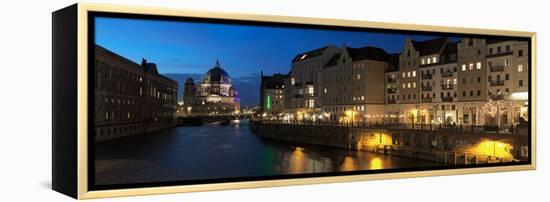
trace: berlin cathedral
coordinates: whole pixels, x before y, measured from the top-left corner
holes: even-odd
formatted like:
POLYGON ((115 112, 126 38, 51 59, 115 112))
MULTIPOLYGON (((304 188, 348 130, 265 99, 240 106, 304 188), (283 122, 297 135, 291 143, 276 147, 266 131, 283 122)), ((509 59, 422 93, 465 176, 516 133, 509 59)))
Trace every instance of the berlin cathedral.
POLYGON ((230 77, 226 71, 220 67, 219 61, 216 61, 215 66, 206 72, 203 78, 202 82, 195 83, 195 81, 191 78, 187 79, 184 86, 184 101, 182 106, 178 109, 178 114, 183 115, 187 114, 210 115, 223 115, 239 113, 240 109, 240 102, 238 92, 233 85, 230 77))

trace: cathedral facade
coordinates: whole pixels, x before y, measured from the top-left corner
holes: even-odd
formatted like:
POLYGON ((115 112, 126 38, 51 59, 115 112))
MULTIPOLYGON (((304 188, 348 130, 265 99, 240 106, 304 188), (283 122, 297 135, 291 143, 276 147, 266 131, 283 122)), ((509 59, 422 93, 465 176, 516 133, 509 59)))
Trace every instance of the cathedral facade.
POLYGON ((184 100, 183 104, 178 111, 178 115, 186 115, 190 114, 203 115, 223 115, 239 113, 240 109, 240 102, 238 92, 233 85, 230 77, 226 71, 220 67, 219 61, 216 61, 215 66, 206 72, 203 78, 202 82, 195 83, 195 82, 192 78, 188 78, 185 83, 184 90, 184 100))

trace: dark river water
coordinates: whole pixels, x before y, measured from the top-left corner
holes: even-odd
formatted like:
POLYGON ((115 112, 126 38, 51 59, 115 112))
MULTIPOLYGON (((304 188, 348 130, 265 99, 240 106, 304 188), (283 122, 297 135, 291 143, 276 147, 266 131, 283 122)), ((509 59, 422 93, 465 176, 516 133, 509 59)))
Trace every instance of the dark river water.
POLYGON ((226 126, 212 125, 197 127, 178 127, 157 133, 127 138, 96 144, 95 149, 95 185, 159 182, 240 177, 266 176, 286 174, 316 173, 342 171, 413 167, 441 165, 437 163, 358 151, 350 151, 343 149, 329 147, 263 139, 250 132, 246 120, 239 123, 232 123, 226 126))

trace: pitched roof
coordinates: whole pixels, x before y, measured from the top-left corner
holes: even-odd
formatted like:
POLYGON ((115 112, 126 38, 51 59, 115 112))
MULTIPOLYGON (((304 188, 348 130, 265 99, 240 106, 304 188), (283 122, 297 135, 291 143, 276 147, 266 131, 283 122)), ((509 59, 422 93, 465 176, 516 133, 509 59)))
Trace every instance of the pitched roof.
POLYGON ((333 55, 324 66, 325 67, 329 67, 337 65, 337 63, 341 55, 341 53, 337 53, 333 55))
POLYGON ((346 48, 347 51, 349 55, 352 59, 352 61, 357 61, 364 60, 369 59, 367 60, 384 61, 389 61, 390 57, 390 56, 384 49, 376 47, 370 46, 365 46, 367 47, 357 48, 346 48))
POLYGON ((442 38, 437 38, 429 40, 423 41, 412 41, 413 45, 418 52, 419 50, 420 56, 422 56, 434 54, 435 54, 439 53, 447 41, 447 37, 440 37, 442 38))
POLYGON ((297 54, 292 61, 293 63, 301 61, 308 59, 309 59, 321 56, 328 47, 329 46, 326 46, 324 47, 306 52, 304 53, 297 54))
POLYGON ((388 69, 387 67, 386 72, 390 72, 399 71, 399 59, 400 53, 394 53, 390 55, 388 63, 388 69))

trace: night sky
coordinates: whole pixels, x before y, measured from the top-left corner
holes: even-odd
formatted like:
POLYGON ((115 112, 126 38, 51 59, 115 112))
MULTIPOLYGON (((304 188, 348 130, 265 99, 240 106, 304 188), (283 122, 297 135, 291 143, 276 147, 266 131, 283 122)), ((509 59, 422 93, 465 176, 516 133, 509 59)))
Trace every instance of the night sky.
POLYGON ((390 53, 401 52, 406 37, 411 37, 415 40, 428 40, 436 36, 407 35, 364 32, 274 27, 204 23, 172 21, 128 19, 97 17, 95 21, 95 34, 96 44, 100 45, 139 64, 142 58, 146 58, 150 62, 156 63, 159 72, 178 81, 180 85, 178 98, 182 98, 182 86, 186 78, 193 77, 196 81, 200 81, 204 73, 215 65, 216 59, 220 60, 221 67, 227 71, 239 91, 243 105, 256 105, 259 101, 259 76, 262 69, 265 75, 276 73, 288 73, 291 66, 290 62, 296 54, 319 48, 330 44, 340 47, 344 44, 349 47, 360 47, 369 45, 383 48, 390 53))

